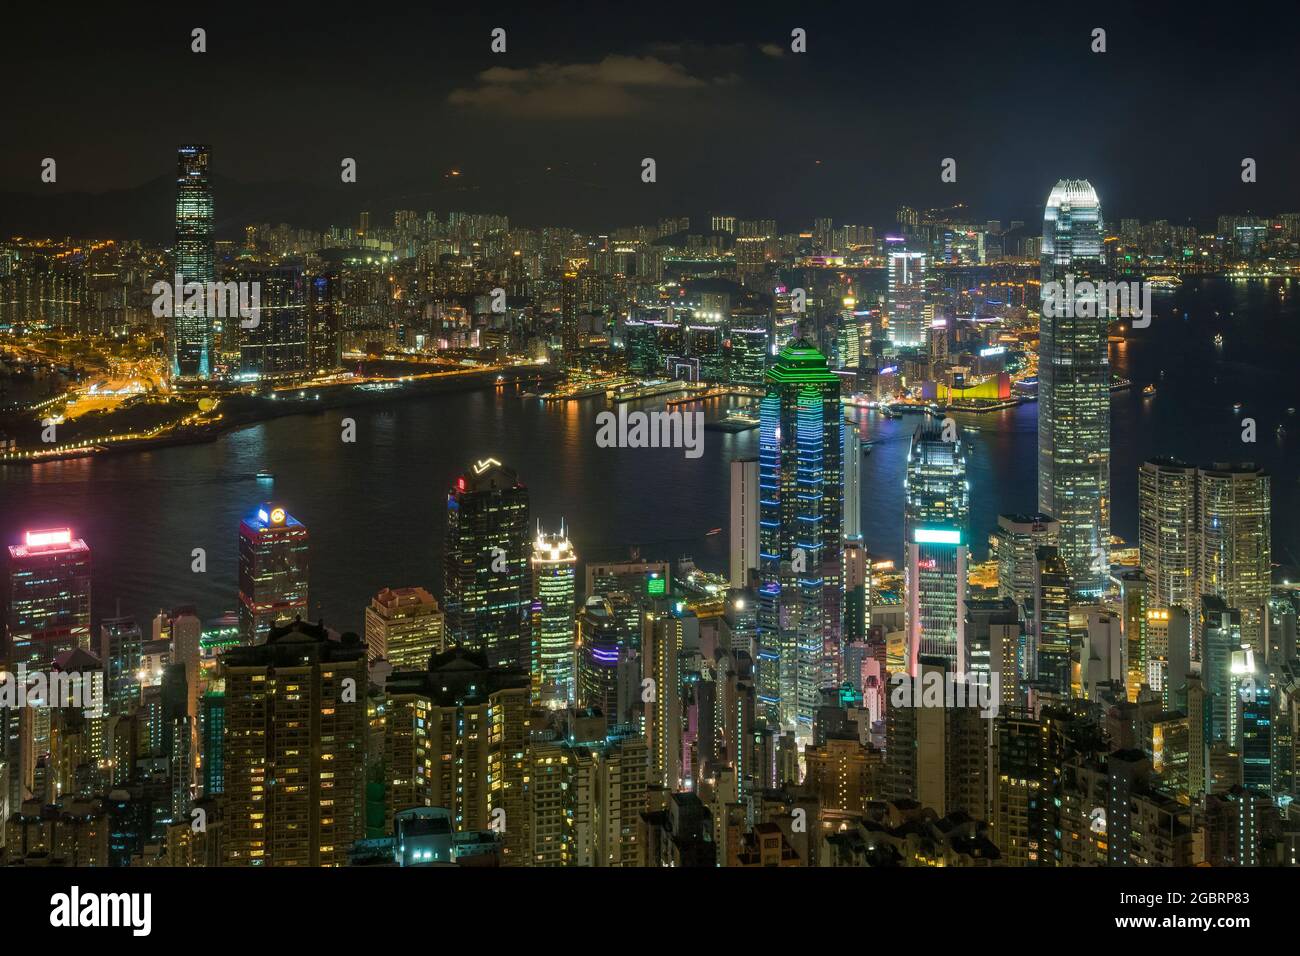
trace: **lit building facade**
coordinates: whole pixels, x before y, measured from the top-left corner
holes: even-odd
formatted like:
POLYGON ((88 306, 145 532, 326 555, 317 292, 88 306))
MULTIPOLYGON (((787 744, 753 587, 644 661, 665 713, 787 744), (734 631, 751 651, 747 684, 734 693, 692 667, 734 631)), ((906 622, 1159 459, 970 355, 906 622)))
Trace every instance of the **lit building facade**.
POLYGON ((259 506, 241 522, 239 533, 240 636, 243 643, 251 644, 263 641, 273 625, 291 622, 297 617, 308 619, 309 538, 307 528, 281 506, 268 502, 259 506))
POLYGON ((1219 596, 1229 607, 1241 611, 1241 639, 1262 654, 1263 612, 1270 593, 1271 571, 1271 479, 1268 473, 1250 463, 1235 465, 1220 463, 1207 468, 1198 468, 1199 594, 1219 596))
POLYGON ((89 547, 67 527, 25 532, 22 544, 8 546, 8 566, 5 573, 4 614, 4 643, 0 645, 0 657, 14 667, 21 663, 31 667, 48 667, 56 657, 68 650, 89 647, 91 620, 91 553, 89 547))
POLYGON ((575 663, 575 642, 576 610, 575 575, 577 558, 562 522, 559 534, 548 534, 539 529, 533 544, 531 563, 534 618, 537 622, 535 640, 538 646, 538 667, 532 671, 537 688, 536 698, 544 703, 570 705, 576 700, 575 663))
POLYGON ((459 477, 447 496, 447 528, 444 582, 448 640, 485 653, 491 666, 531 672, 534 658, 528 632, 531 602, 528 563, 531 552, 531 536, 529 532, 529 494, 514 470, 489 457, 472 465, 468 473, 459 477))
MULTIPOLYGON (((1077 295, 1067 308, 1050 308, 1045 301, 1040 324, 1038 407, 1038 508, 1060 521, 1060 552, 1069 569, 1075 590, 1081 595, 1092 599, 1102 595, 1109 570, 1110 507, 1110 371, 1108 353, 1108 319, 1095 308, 1085 308, 1077 295)), ((1085 180, 1062 180, 1050 191, 1045 212, 1041 264, 1041 283, 1067 283, 1067 273, 1077 281, 1101 278, 1103 226, 1100 202, 1093 187, 1085 180)))
MULTIPOLYGON (((175 217, 175 266, 184 284, 215 282, 214 210, 209 175, 210 147, 203 145, 178 146, 175 217)), ((213 320, 204 305, 191 314, 189 309, 177 309, 168 326, 168 356, 173 377, 207 379, 214 371, 214 335, 213 320)))
POLYGON ((967 583, 967 535, 970 508, 965 449, 959 438, 946 442, 937 423, 922 426, 913 437, 908 457, 904 522, 906 565, 905 573, 908 672, 916 677, 919 657, 943 659, 952 670, 965 673, 968 664, 965 634, 967 583))
POLYGON ((775 725, 810 730, 818 687, 824 676, 833 674, 839 651, 842 593, 843 494, 842 479, 843 417, 838 379, 829 369, 823 355, 802 339, 784 348, 767 375, 767 392, 760 405, 759 496, 759 693, 766 718, 775 725))
POLYGON ((383 658, 391 664, 394 670, 419 669, 427 666, 431 656, 445 649, 445 616, 436 599, 425 588, 411 587, 392 589, 386 588, 373 598, 365 613, 365 634, 368 656, 371 661, 383 658))

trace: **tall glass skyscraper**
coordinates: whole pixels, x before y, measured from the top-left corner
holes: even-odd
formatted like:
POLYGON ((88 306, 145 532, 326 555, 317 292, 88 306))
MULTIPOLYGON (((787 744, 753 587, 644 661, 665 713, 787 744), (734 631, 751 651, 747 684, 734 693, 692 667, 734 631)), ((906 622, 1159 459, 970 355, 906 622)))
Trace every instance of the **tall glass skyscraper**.
POLYGON ((23 543, 8 547, 8 562, 4 577, 3 615, 0 619, 0 657, 13 667, 20 663, 35 667, 47 667, 61 654, 89 643, 91 619, 91 551, 82 539, 74 537, 70 528, 26 531, 23 543))
POLYGON ((1235 464, 1215 463, 1210 467, 1197 469, 1200 595, 1217 595, 1231 608, 1241 612, 1241 640, 1263 654, 1263 615, 1271 585, 1271 482, 1269 474, 1252 463, 1235 464))
POLYGON ((1193 612, 1198 605, 1197 583, 1198 541, 1196 530, 1197 514, 1197 480, 1195 467, 1170 458, 1155 458, 1142 463, 1139 473, 1139 537, 1141 568, 1148 581, 1151 606, 1159 608, 1181 607, 1193 612))
MULTIPOLYGON (((175 269, 184 284, 215 282, 215 268, 213 203, 209 178, 210 147, 202 145, 183 145, 178 148, 177 188, 175 214, 175 269)), ((180 308, 170 321, 168 349, 172 375, 176 377, 206 379, 212 374, 214 337, 212 319, 203 307, 197 310, 198 314, 188 314, 190 310, 180 308)))
POLYGON ((965 449, 960 440, 944 441, 939 423, 929 422, 918 429, 912 440, 907 466, 904 529, 905 536, 908 652, 908 673, 918 676, 918 659, 923 656, 943 658, 953 672, 966 672, 965 613, 967 582, 967 532, 970 508, 965 449))
POLYGON ((308 619, 309 536, 307 528, 283 508, 272 503, 263 503, 241 522, 239 533, 239 612, 241 644, 250 645, 264 642, 273 626, 289 624, 296 618, 308 619))
MULTIPOLYGON (((1076 300, 1071 308, 1043 308, 1040 323, 1038 425, 1038 508, 1060 521, 1060 553, 1069 568, 1075 593, 1092 598, 1102 594, 1109 572, 1110 499, 1110 405, 1107 318, 1095 308, 1079 308, 1076 300)), ((1052 189, 1046 204, 1041 260, 1041 283, 1067 283, 1067 273, 1077 281, 1102 278, 1102 215, 1098 195, 1087 180, 1062 180, 1052 189)))
POLYGON ((559 533, 546 533, 539 527, 533 546, 531 561, 535 640, 538 645, 539 662, 533 676, 537 689, 536 699, 560 707, 572 705, 576 701, 575 662, 575 627, 576 605, 575 581, 576 555, 562 522, 559 533))
POLYGON ((924 289, 926 266, 926 257, 922 252, 899 251, 889 252, 887 301, 889 325, 889 339, 895 347, 919 347, 926 344, 926 331, 924 289))
POLYGON ((531 672, 534 658, 528 634, 528 616, 531 603, 528 569, 530 547, 528 491, 513 470, 491 457, 474 463, 468 473, 459 477, 447 495, 447 528, 444 585, 448 640, 486 654, 488 665, 531 672))
POLYGON ((843 424, 839 380, 829 369, 824 355, 801 338, 784 347, 768 373, 766 394, 760 405, 759 497, 759 702, 770 724, 810 731, 819 685, 836 681, 841 627, 843 504, 842 472, 843 424))

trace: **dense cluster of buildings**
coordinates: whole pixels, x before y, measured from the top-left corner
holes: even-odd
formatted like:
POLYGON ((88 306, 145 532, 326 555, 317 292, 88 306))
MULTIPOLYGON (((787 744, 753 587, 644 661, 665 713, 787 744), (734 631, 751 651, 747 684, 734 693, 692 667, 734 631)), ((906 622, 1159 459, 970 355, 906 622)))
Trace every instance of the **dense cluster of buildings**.
MULTIPOLYGON (((680 219, 600 237, 514 228, 498 217, 395 214, 393 226, 318 233, 252 227, 241 250, 213 243, 207 148, 181 148, 172 270, 194 281, 259 281, 262 315, 253 329, 182 314, 158 328, 176 382, 328 372, 349 352, 483 349, 551 358, 577 382, 606 371, 749 387, 757 397, 758 457, 731 462, 730 565, 723 576, 636 552, 621 562, 583 562, 564 524, 547 529, 532 515, 526 477, 495 457, 470 463, 447 491, 440 595, 428 579, 389 583, 365 608, 362 635, 308 620, 312 535, 281 501, 255 505, 238 527, 237 610, 206 622, 189 606, 143 621, 92 613, 90 546, 68 528, 33 530, 9 547, 0 585, 0 661, 8 673, 79 674, 103 682, 102 708, 73 707, 52 693, 32 706, 0 701, 0 857, 7 865, 1075 866, 1296 864, 1300 825, 1291 812, 1300 757, 1300 592, 1272 582, 1269 474, 1251 464, 1155 459, 1141 464, 1137 552, 1111 538, 1109 316, 1037 309, 1038 283, 1113 275, 1126 255, 1203 262, 1210 251, 1254 255, 1297 240, 1295 219, 1231 223, 1226 238, 1126 223, 1108 237, 1099 199, 1087 181, 1063 180, 1049 195, 1041 233, 960 222, 962 210, 899 213, 898 237, 818 219, 810 233, 779 235, 774 224, 716 216, 700 234, 680 219), (862 437, 842 406, 855 395, 936 397, 994 384, 979 400, 998 401, 1013 369, 1037 368, 1038 498, 988 529, 971 528, 969 450, 953 420, 925 411, 907 456, 901 563, 868 554, 862 532, 862 437), (1037 275, 946 295, 940 267, 1017 258, 1035 258, 1037 275), (874 301, 851 273, 852 264, 883 266, 886 282, 874 301), (971 536, 988 533, 991 569, 977 577, 971 536), (485 273, 506 289, 504 310, 494 309, 485 273)), ((74 319, 133 326, 136 306, 109 297, 74 319)))

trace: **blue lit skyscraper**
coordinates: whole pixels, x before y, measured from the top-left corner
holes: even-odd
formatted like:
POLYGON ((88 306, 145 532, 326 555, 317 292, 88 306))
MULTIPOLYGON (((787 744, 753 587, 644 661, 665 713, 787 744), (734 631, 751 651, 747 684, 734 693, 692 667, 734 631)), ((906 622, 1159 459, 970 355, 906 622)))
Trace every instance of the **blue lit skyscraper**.
MULTIPOLYGON (((1110 497, 1110 374, 1108 358, 1108 322, 1103 309, 1081 307, 1080 297, 1075 296, 1063 307, 1043 308, 1040 326, 1038 410, 1038 509, 1060 521, 1060 553, 1069 568, 1075 593, 1094 598, 1103 592, 1109 571, 1110 497)), ((1101 280, 1103 227, 1099 200, 1093 187, 1085 180, 1062 180, 1052 189, 1046 205, 1041 260, 1042 284, 1101 280)))
POLYGON ((770 723, 810 731, 818 687, 837 680, 841 623, 843 506, 842 473, 843 423, 838 380, 819 351, 800 338, 784 348, 767 374, 767 392, 760 407, 759 495, 759 703, 770 723))
MULTIPOLYGON (((183 145, 178 148, 177 188, 175 214, 175 270, 186 284, 215 282, 214 222, 213 203, 209 178, 210 147, 201 145, 183 145)), ((199 307, 196 315, 184 308, 177 309, 168 326, 168 352, 172 376, 205 379, 212 375, 214 338, 212 320, 205 307, 199 307)))

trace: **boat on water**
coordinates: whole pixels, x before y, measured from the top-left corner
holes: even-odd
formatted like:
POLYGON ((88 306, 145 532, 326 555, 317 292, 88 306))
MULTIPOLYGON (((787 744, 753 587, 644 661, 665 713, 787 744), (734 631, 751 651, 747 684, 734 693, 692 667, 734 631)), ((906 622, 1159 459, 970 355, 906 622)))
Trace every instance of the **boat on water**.
POLYGON ((1148 396, 1156 394, 1156 388, 1154 384, 1148 384, 1143 388, 1142 392, 1144 396, 1148 396))
POLYGON ((1234 412, 1239 413, 1243 410, 1243 405, 1241 402, 1237 402, 1232 405, 1234 412))
POLYGON ((275 477, 274 473, 266 470, 262 470, 256 473, 256 479, 259 480, 273 481, 275 477))
POLYGON ((1214 344, 1218 347, 1222 347, 1224 343, 1224 338, 1222 333, 1216 333, 1214 337, 1214 344))
POLYGON ((706 533, 706 536, 711 536, 716 535, 721 533, 722 529, 720 527, 712 529, 706 533))

